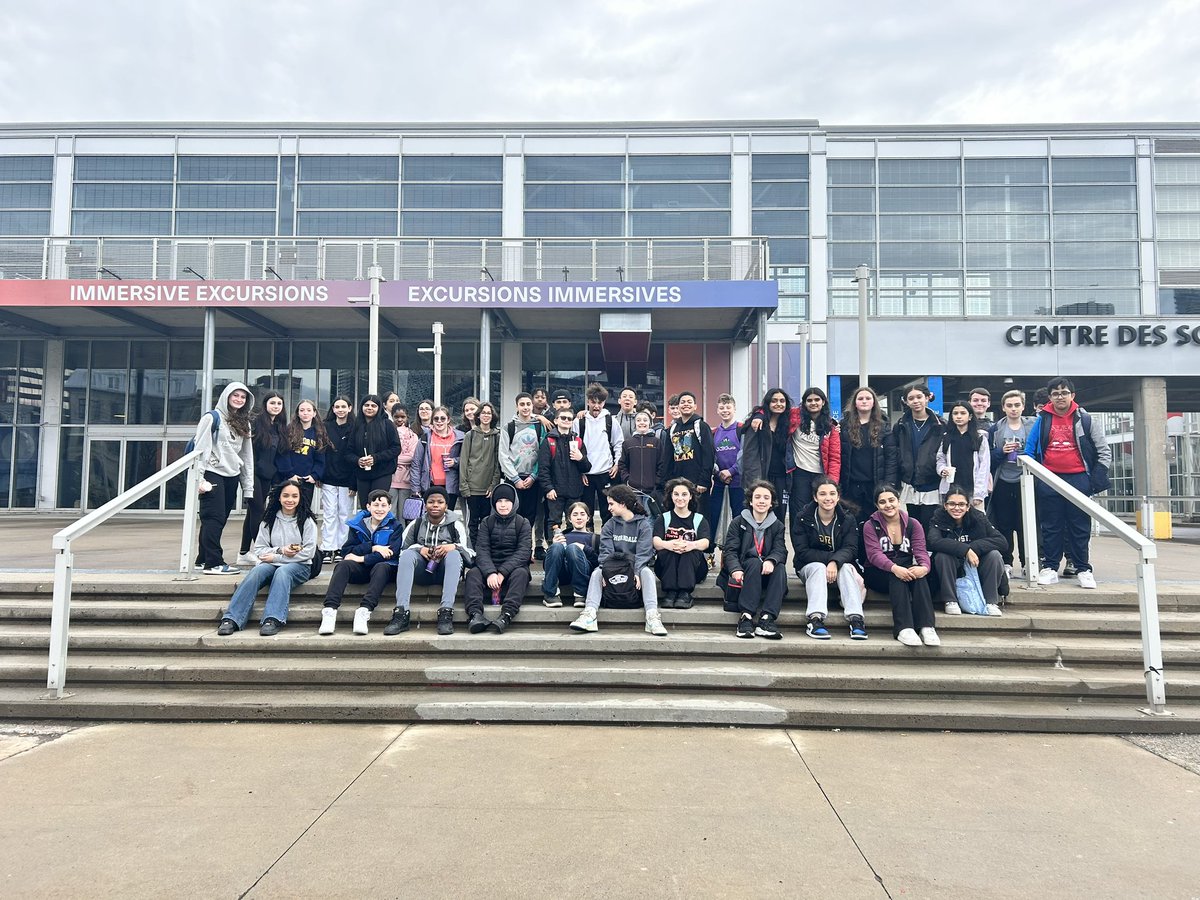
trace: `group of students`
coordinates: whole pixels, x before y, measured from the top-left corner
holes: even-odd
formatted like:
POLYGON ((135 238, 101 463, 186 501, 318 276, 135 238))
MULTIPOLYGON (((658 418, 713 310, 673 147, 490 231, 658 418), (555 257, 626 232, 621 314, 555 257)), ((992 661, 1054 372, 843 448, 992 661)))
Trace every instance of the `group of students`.
MULTIPOLYGON (((585 409, 577 413, 567 391, 517 394, 514 417, 503 424, 494 405, 468 399, 458 429, 448 408, 421 401, 413 427, 396 395, 363 397, 356 416, 349 398, 337 397, 322 422, 313 403, 303 399, 285 423, 282 397, 271 391, 251 425, 252 394, 234 382, 197 427, 196 446, 209 450, 201 497, 201 561, 207 574, 236 572, 220 560, 220 533, 240 481, 249 504, 239 564, 255 566, 239 588, 222 627, 228 633, 244 626, 255 591, 273 581, 262 565, 277 570, 281 594, 334 563, 320 630, 331 634, 346 583, 368 584, 353 626, 361 634, 387 585, 396 582, 397 605, 385 634, 408 628, 411 585, 441 583, 440 633, 451 633, 454 597, 461 574, 467 572, 466 602, 472 632, 507 629, 520 608, 533 559, 543 559, 543 602, 560 607, 559 585, 570 585, 584 610, 571 628, 593 632, 600 605, 641 605, 649 633, 665 636, 658 608, 688 608, 721 549, 719 578, 740 637, 778 637, 777 619, 787 588, 785 526, 791 530, 796 575, 805 582, 809 637, 827 639, 828 594, 838 593, 852 640, 867 638, 861 607, 865 585, 891 597, 896 640, 912 645, 937 643, 931 598, 940 592, 947 611, 998 615, 1002 583, 1013 570, 1012 535, 1020 535, 1019 494, 1010 487, 1019 441, 1035 442, 1019 391, 1004 395, 1005 419, 990 426, 975 401, 953 404, 945 421, 927 407, 933 394, 916 384, 904 396, 908 409, 892 429, 872 388, 859 387, 839 424, 823 391, 809 387, 796 407, 783 389, 772 389, 742 422, 730 395, 718 398, 719 427, 712 428, 699 416, 690 391, 671 398, 671 425, 656 425, 656 410, 623 388, 617 413, 606 410, 608 391, 598 383, 587 386, 585 409), (313 522, 315 487, 321 486, 321 528, 313 522), (714 545, 727 499, 730 519, 723 538, 714 545), (483 612, 489 591, 501 614, 490 620, 483 612), (993 520, 983 514, 984 501, 994 486, 993 520), (601 514, 601 532, 591 533, 593 509, 601 514), (456 509, 460 497, 470 519, 456 509)), ((283 628, 279 602, 269 597, 263 633, 283 628)))

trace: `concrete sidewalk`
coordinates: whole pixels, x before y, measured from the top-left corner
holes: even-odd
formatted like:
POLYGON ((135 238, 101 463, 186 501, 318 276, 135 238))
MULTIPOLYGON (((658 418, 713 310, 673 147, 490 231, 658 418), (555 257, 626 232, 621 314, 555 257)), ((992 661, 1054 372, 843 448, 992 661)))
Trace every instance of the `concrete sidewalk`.
POLYGON ((768 730, 412 725, 111 725, 70 729, 55 739, 9 725, 1 738, 0 884, 6 897, 240 898, 371 897, 986 897, 1195 898, 1200 888, 1195 839, 1200 832, 1200 776, 1118 737, 915 734, 768 730))

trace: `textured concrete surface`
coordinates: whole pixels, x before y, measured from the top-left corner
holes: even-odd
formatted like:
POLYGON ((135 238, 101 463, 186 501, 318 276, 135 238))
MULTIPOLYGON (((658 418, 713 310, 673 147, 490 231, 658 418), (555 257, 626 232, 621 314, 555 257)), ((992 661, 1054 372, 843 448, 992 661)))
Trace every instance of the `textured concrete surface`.
POLYGON ((1200 826, 1200 777, 1120 738, 1028 735, 913 734, 785 730, 586 727, 282 725, 106 725, 85 727, 1 761, 0 884, 6 897, 689 897, 1196 897, 1200 876, 1194 845, 1200 826))
POLYGON ((1126 735, 1126 740, 1200 776, 1200 735, 1184 734, 1174 735, 1126 735))

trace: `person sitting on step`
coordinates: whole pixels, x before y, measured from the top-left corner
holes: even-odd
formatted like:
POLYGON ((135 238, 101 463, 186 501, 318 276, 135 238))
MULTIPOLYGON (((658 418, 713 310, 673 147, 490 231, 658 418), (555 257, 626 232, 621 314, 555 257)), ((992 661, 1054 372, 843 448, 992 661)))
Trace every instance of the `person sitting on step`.
POLYGON ((999 604, 1001 582, 1004 577, 1003 553, 1008 549, 1007 541, 982 510, 973 505, 966 489, 953 484, 945 496, 943 507, 935 512, 930 522, 926 541, 947 615, 958 615, 964 612, 994 616, 1002 616, 999 604), (963 609, 958 594, 958 579, 966 576, 972 566, 977 574, 985 606, 963 609))
POLYGON ((465 586, 465 606, 469 621, 469 630, 473 635, 492 628, 502 635, 517 615, 530 580, 530 566, 532 550, 532 524, 515 512, 516 489, 508 482, 501 482, 492 491, 493 512, 483 519, 479 526, 475 551, 475 566, 468 571, 465 586), (493 621, 484 614, 485 594, 495 603, 502 603, 500 614, 493 621))
POLYGON ((406 631, 410 625, 410 604, 413 585, 442 585, 441 600, 437 615, 437 633, 442 636, 453 634, 453 606, 462 570, 474 560, 467 526, 460 512, 449 510, 446 489, 435 485, 425 491, 425 509, 423 515, 409 524, 404 533, 401 555, 398 564, 396 595, 397 604, 391 620, 384 630, 384 634, 390 636, 406 631))
POLYGON ((268 596, 260 626, 260 634, 266 636, 277 634, 286 624, 291 591, 310 578, 319 532, 310 508, 303 498, 300 484, 289 480, 271 490, 264 516, 251 552, 258 561, 237 587, 219 626, 218 635, 226 636, 245 627, 257 592, 269 584, 268 596))
POLYGON ((394 580, 402 533, 399 522, 391 510, 391 498, 389 490, 377 489, 369 492, 366 508, 347 519, 348 535, 341 551, 341 560, 336 564, 326 592, 319 631, 319 635, 332 635, 335 631, 337 614, 347 583, 368 584, 353 619, 353 634, 367 635, 369 619, 385 588, 394 580))
POLYGON ((694 606, 693 592, 696 586, 707 578, 708 568, 706 554, 711 544, 711 527, 707 518, 695 511, 696 501, 694 485, 685 478, 675 478, 665 484, 664 495, 673 507, 655 520, 653 545, 656 550, 655 570, 664 591, 662 606, 668 608, 686 609, 694 606))
POLYGON ((825 622, 828 615, 829 591, 831 585, 836 585, 851 639, 864 641, 868 637, 863 616, 864 582, 857 566, 859 551, 859 533, 855 513, 841 502, 839 486, 828 476, 820 476, 813 480, 814 501, 801 508, 799 498, 794 498, 799 512, 792 519, 791 531, 795 572, 805 584, 807 603, 807 635, 819 641, 831 638, 825 622))
POLYGON ((782 638, 777 622, 787 590, 785 565, 787 557, 785 526, 774 511, 779 502, 774 484, 763 478, 746 485, 746 502, 748 507, 732 520, 722 545, 722 571, 717 583, 729 595, 735 595, 739 617, 735 632, 738 638, 764 637, 775 641, 782 638))
POLYGON ((543 604, 549 608, 561 608, 563 603, 559 596, 559 583, 565 581, 569 584, 575 595, 574 606, 581 608, 585 606, 585 597, 591 575, 598 565, 599 536, 591 530, 593 519, 592 512, 585 502, 576 501, 567 508, 567 526, 562 529, 552 529, 553 537, 543 563, 543 578, 542 582, 543 604))

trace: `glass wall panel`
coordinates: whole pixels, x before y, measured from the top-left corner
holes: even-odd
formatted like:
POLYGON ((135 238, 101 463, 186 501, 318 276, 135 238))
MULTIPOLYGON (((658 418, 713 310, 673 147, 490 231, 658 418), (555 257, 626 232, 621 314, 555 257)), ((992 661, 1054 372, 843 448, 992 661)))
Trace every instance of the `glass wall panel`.
POLYGON ((403 180, 407 182, 416 181, 432 182, 469 181, 498 182, 502 180, 502 158, 498 156, 405 156, 403 160, 403 180))
POLYGON ((121 491, 120 483, 121 479, 120 456, 121 440, 89 440, 88 445, 88 485, 87 504, 89 509, 95 509, 116 497, 121 491))
POLYGON ((527 237, 618 237, 624 234, 624 213, 552 212, 526 212, 525 217, 525 232, 527 237))
MULTIPOLYGON (((178 186, 177 206, 182 209, 261 209, 274 211, 276 204, 276 185, 248 184, 182 184, 178 186)), ((100 187, 93 184, 79 187, 100 187)))
POLYGON ((2 156, 0 160, 0 182, 21 181, 34 182, 40 181, 49 182, 53 177, 53 156, 2 156))
POLYGON ((328 156, 300 156, 299 161, 299 181, 352 182, 395 182, 399 180, 399 159, 394 156, 367 156, 332 155, 328 156))
POLYGON ((169 345, 168 424, 182 424, 195 425, 203 411, 211 408, 211 402, 207 402, 202 411, 201 396, 203 348, 201 341, 171 341, 169 345))
POLYGON ((20 342, 16 340, 0 340, 0 423, 8 424, 14 422, 17 396, 19 391, 20 379, 19 361, 20 357, 20 342))
POLYGON ((966 260, 968 266, 982 268, 1049 268, 1050 263, 1049 244, 1039 243, 967 243, 966 248, 966 260))
MULTIPOLYGON (((162 458, 162 440, 131 440, 126 442, 123 491, 158 472, 164 465, 162 458)), ((130 509, 159 509, 161 489, 151 492, 130 505, 130 509)))
POLYGON ((935 268, 954 268, 962 266, 962 248, 960 244, 918 243, 886 243, 880 245, 880 266, 884 268, 904 268, 908 269, 935 268))
POLYGON ((176 214, 176 234, 183 236, 267 236, 273 233, 276 217, 275 212, 257 213, 237 211, 207 211, 205 212, 181 212, 176 214))
POLYGON ((831 213, 869 213, 875 211, 875 190, 870 188, 830 188, 828 193, 829 209, 831 213))
POLYGON ((502 205, 502 187, 498 184, 452 184, 405 184, 403 188, 402 206, 406 209, 500 209, 502 205))
POLYGON ((960 183, 960 164, 958 159, 884 159, 878 161, 879 185, 930 184, 951 184, 956 185, 960 183))
POLYGON ((630 206, 635 209, 727 209, 730 205, 730 186, 726 184, 641 184, 630 186, 630 206))
POLYGON ((840 215, 829 217, 829 240, 834 241, 875 240, 875 216, 865 216, 840 215))
POLYGON ((37 504, 37 477, 40 452, 41 431, 39 427, 26 426, 11 429, 14 443, 12 450, 13 464, 13 472, 11 504, 14 508, 34 508, 37 504))
POLYGON ((926 241, 949 240, 962 240, 962 226, 961 217, 954 216, 921 215, 919 216, 881 216, 879 221, 880 237, 884 240, 922 240, 926 241))
POLYGON ((960 191, 956 188, 879 188, 879 212, 958 212, 960 208, 960 191))
POLYGON ((88 422, 92 424, 113 425, 126 424, 126 392, 128 373, 128 341, 93 341, 89 381, 88 422))
POLYGON ((809 219, 807 211, 797 210, 754 210, 752 214, 752 224, 751 228, 754 235, 779 236, 806 236, 809 232, 809 219))
POLYGON ((82 484, 85 428, 63 428, 60 433, 59 446, 58 479, 56 506, 60 508, 79 508, 82 494, 82 484))
POLYGON ((730 235, 730 214, 726 212, 690 212, 639 212, 630 214, 630 231, 632 236, 682 236, 713 237, 730 235))
MULTIPOLYGON (((41 212, 0 211, 0 234, 7 235, 49 235, 50 215, 49 211, 41 212)), ((35 271, 40 273, 40 261, 35 271)), ((36 251, 40 257, 40 246, 36 251)))
POLYGON ((298 206, 302 209, 394 209, 398 204, 399 189, 396 184, 318 184, 300 185, 298 197, 298 206))
POLYGON ((205 182, 274 182, 277 176, 278 160, 276 156, 180 156, 179 161, 179 181, 184 182, 194 181, 205 182))
POLYGON ((807 238, 796 239, 775 237, 770 239, 769 243, 770 251, 770 259, 773 269, 776 264, 795 265, 806 265, 809 261, 809 242, 807 238))
POLYGON ((1134 240, 1137 236, 1136 215, 1072 214, 1056 214, 1054 218, 1054 240, 1134 240))
POLYGON ((808 184, 804 182, 753 182, 752 187, 752 203, 755 208, 773 208, 808 207, 808 184))
POLYGON ((1092 288, 1084 290, 1055 289, 1055 313, 1062 315, 1136 315, 1140 309, 1140 293, 1136 290, 1105 290, 1092 288))
POLYGON ((1055 212, 1131 211, 1136 209, 1135 187, 1131 186, 1103 185, 1104 186, 1080 187, 1076 186, 1054 187, 1052 206, 1055 212))
POLYGON ((966 184, 1045 184, 1048 179, 1048 165, 1046 159, 967 159, 965 163, 964 180, 966 184))
POLYGON ((966 236, 968 240, 998 241, 1007 240, 1045 240, 1049 238, 1049 218, 1044 215, 967 215, 966 220, 966 236))
POLYGON ((854 268, 862 263, 872 267, 876 266, 876 245, 872 243, 830 243, 828 247, 829 264, 831 268, 854 268))
POLYGON ((1160 214, 1156 218, 1157 231, 1159 239, 1176 239, 1195 240, 1200 239, 1200 213, 1180 214, 1160 214))
POLYGON ((12 209, 46 209, 50 208, 51 188, 49 184, 16 183, 12 184, 0 183, 0 207, 12 209))
POLYGON ((1136 268, 1138 264, 1136 243, 1098 243, 1061 243, 1055 245, 1055 266, 1065 268, 1093 268, 1126 267, 1136 268))
POLYGON ((629 181, 728 181, 730 177, 730 157, 726 155, 637 155, 629 157, 629 181))
POLYGON ((367 212, 299 212, 297 216, 298 224, 297 232, 301 235, 326 236, 344 236, 381 237, 394 236, 398 234, 396 213, 367 212))
POLYGON ((625 209, 625 189, 623 185, 592 184, 527 184, 525 188, 525 209, 625 209))
POLYGON ((1161 268, 1200 268, 1200 242, 1171 242, 1158 244, 1158 263, 1161 268))
POLYGON ((502 228, 502 212, 405 212, 401 213, 401 231, 404 236, 493 237, 500 237, 502 228))
POLYGON ((160 425, 164 423, 167 387, 167 344, 163 341, 135 341, 131 343, 130 362, 130 391, 128 424, 147 425, 160 425))
POLYGON ((111 184, 76 184, 73 190, 73 204, 75 208, 103 209, 171 208, 173 191, 171 184, 119 183, 111 184))
POLYGON ((1132 269, 1113 269, 1057 270, 1054 275, 1055 287, 1069 287, 1090 288, 1099 286, 1113 288, 1124 287, 1129 288, 1138 287, 1139 271, 1132 269))
POLYGON ((1075 158, 1060 158, 1052 159, 1052 180, 1056 183, 1102 183, 1107 182, 1130 183, 1135 182, 1134 162, 1133 158, 1115 157, 1075 158))
POLYGON ((281 160, 280 167, 279 207, 277 224, 278 234, 288 236, 294 234, 294 217, 296 182, 296 161, 294 157, 286 157, 281 160))
POLYGON ((97 211, 77 211, 72 214, 72 234, 81 235, 137 235, 158 236, 171 235, 171 212, 97 211))
POLYGON ((827 163, 827 180, 830 185, 875 185, 875 164, 873 160, 859 159, 829 159, 827 163))
POLYGON ((965 191, 965 204, 967 213, 1008 212, 1044 212, 1049 210, 1048 188, 1044 187, 968 187, 965 191))
POLYGON ((83 156, 74 156, 74 181, 172 181, 174 176, 174 158, 170 156, 152 156, 148 155, 128 156, 83 156))
POLYGON ((621 156, 526 156, 525 161, 525 182, 585 182, 624 181, 625 158, 621 156))
POLYGON ((1200 184, 1200 157, 1178 157, 1156 156, 1154 160, 1154 180, 1157 185, 1168 184, 1200 184))
POLYGON ((10 425, 0 426, 0 509, 9 507, 11 499, 11 490, 14 464, 14 458, 16 454, 15 437, 16 429, 10 425))

